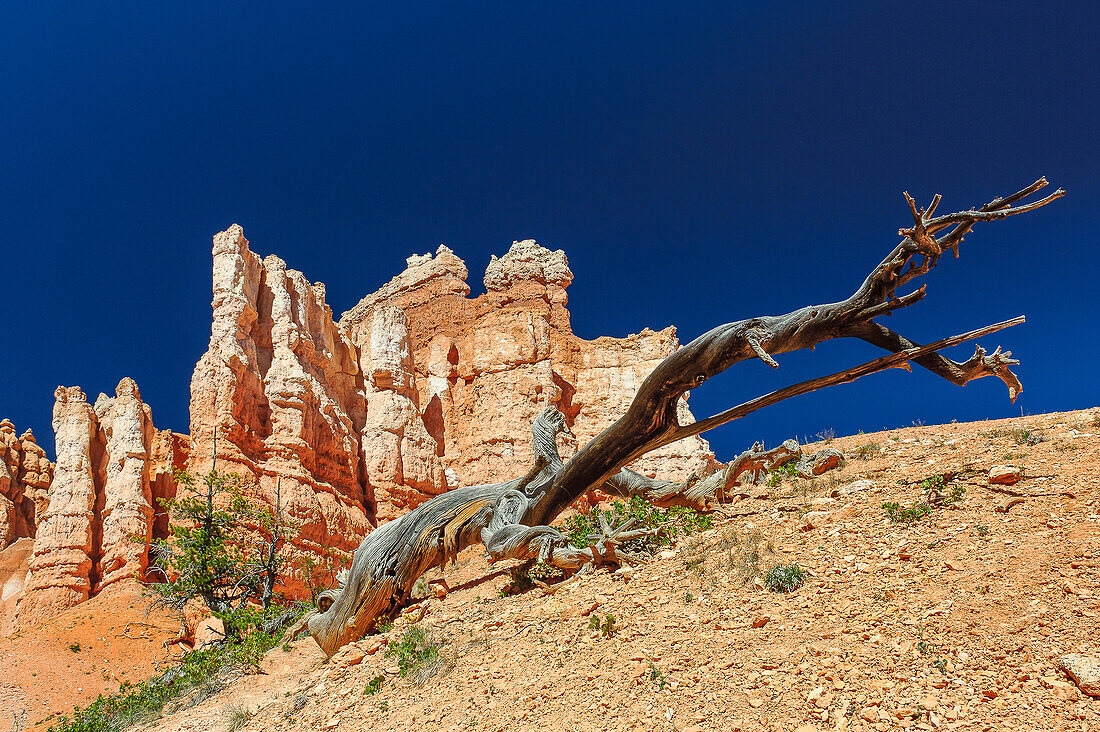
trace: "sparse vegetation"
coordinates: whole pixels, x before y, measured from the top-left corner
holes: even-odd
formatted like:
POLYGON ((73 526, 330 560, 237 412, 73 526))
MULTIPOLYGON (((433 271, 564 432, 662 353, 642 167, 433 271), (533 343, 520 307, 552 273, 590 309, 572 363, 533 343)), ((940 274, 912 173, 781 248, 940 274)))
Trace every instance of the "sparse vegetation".
POLYGON ((854 448, 853 455, 855 459, 864 460, 864 461, 869 460, 881 451, 881 447, 878 443, 870 442, 858 445, 854 448))
POLYGON ((600 535, 599 517, 601 513, 611 525, 619 525, 630 519, 635 519, 635 527, 655 529, 655 533, 623 543, 620 547, 627 552, 652 552, 663 546, 670 545, 676 537, 682 534, 687 535, 712 528, 713 522, 710 516, 690 508, 676 507, 665 509, 657 508, 637 495, 628 502, 615 501, 609 510, 597 510, 567 517, 561 530, 574 545, 583 547, 588 545, 600 535))
POLYGON ((63 717, 49 728, 50 732, 112 732, 157 719, 163 714, 193 706, 221 690, 227 678, 236 672, 254 667, 262 656, 279 642, 282 632, 271 635, 256 630, 240 640, 205 647, 187 654, 178 665, 152 679, 134 684, 123 683, 116 694, 108 696, 101 695, 85 708, 74 710, 72 718, 63 717))
POLYGON ((75 653, 79 653, 81 650, 81 644, 78 642, 74 642, 69 645, 68 648, 71 652, 75 653))
POLYGON ((958 483, 946 485, 943 475, 936 475, 921 481, 919 487, 926 492, 923 500, 919 499, 908 505, 904 505, 897 502, 884 502, 882 506, 890 520, 896 523, 912 523, 926 516, 935 508, 942 508, 956 503, 961 500, 967 488, 958 483))
POLYGON ((383 686, 385 679, 384 675, 377 675, 368 682, 365 687, 365 694, 369 696, 379 693, 383 686))
POLYGON ((421 687, 427 680, 440 673, 449 671, 453 666, 453 659, 446 658, 441 651, 443 644, 440 640, 426 632, 421 626, 415 624, 406 629, 399 640, 389 645, 385 652, 385 658, 396 658, 399 669, 399 675, 404 678, 410 678, 421 687))
POLYGON ((1012 431, 1012 436, 1016 445, 1036 445, 1046 440, 1045 435, 1040 431, 1036 431, 1026 428, 1018 428, 1012 431))
POLYGON ((667 676, 651 662, 649 664, 649 675, 650 681, 654 683, 659 691, 663 690, 668 683, 667 676))
POLYGON ((597 614, 591 614, 589 621, 589 629, 597 631, 604 637, 609 637, 614 634, 617 630, 615 617, 608 612, 602 621, 597 614))
POLYGON ((989 534, 990 530, 989 526, 985 525, 976 525, 976 531, 979 536, 985 536, 989 534))
POLYGON ((235 732, 241 728, 252 717, 252 712, 244 705, 237 703, 233 703, 223 708, 227 732, 235 732))
POLYGON ((785 565, 777 565, 771 568, 764 578, 764 584, 767 589, 773 592, 789 593, 802 586, 805 580, 805 573, 796 563, 785 565))
POLYGON ((788 463, 770 471, 766 484, 770 487, 777 487, 786 479, 798 478, 799 474, 794 463, 788 463))

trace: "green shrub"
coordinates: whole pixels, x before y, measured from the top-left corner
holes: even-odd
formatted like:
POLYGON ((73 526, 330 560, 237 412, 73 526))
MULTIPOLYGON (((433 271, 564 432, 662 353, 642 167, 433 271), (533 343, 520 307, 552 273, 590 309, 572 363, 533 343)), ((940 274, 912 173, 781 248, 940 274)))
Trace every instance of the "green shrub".
POLYGON ((659 669, 651 662, 649 662, 649 678, 657 687, 659 691, 663 690, 668 683, 668 680, 663 672, 659 669))
POLYGON ((935 508, 941 508, 954 504, 961 500, 966 490, 962 484, 954 483, 946 486, 944 476, 936 475, 921 481, 919 487, 926 492, 926 499, 918 500, 909 505, 904 505, 897 502, 886 502, 881 505, 892 522, 899 523, 911 523, 920 519, 927 515, 935 508))
POLYGON ((800 477, 794 463, 792 462, 781 466, 771 471, 765 485, 771 487, 777 487, 787 478, 795 478, 800 477))
POLYGON ((397 659, 400 677, 412 677, 416 683, 421 684, 437 672, 442 665, 441 650, 442 644, 433 638, 419 625, 412 625, 404 632, 399 640, 388 645, 384 657, 397 659))
POLYGON ((368 682, 365 688, 365 693, 367 696, 376 694, 381 691, 385 678, 381 675, 377 675, 368 682))
POLYGON ((805 580, 805 572, 796 564, 792 563, 788 565, 777 565, 771 568, 764 578, 764 586, 771 591, 776 592, 788 593, 802 586, 805 580))
POLYGON ((590 545, 600 534, 599 514, 604 515, 610 525, 617 526, 630 519, 635 519, 634 528, 650 528, 659 530, 653 535, 641 537, 624 543, 622 549, 629 552, 654 552, 660 547, 670 545, 679 534, 687 535, 712 528, 713 523, 710 516, 690 508, 678 507, 663 509, 654 506, 640 497, 635 496, 627 503, 615 501, 609 510, 599 510, 571 516, 564 520, 563 532, 574 546, 583 547, 590 545))
POLYGON ((591 614, 589 622, 589 629, 599 631, 602 636, 609 637, 617 631, 615 617, 610 613, 601 621, 597 614, 591 614))

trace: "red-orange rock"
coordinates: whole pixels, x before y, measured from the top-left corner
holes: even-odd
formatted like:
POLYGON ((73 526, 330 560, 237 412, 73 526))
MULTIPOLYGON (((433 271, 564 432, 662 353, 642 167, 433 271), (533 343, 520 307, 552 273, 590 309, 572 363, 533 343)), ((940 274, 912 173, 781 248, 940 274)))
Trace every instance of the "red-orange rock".
MULTIPOLYGON (((485 275, 486 294, 470 299, 466 265, 444 245, 433 254, 408 257, 406 269, 333 322, 322 284, 312 284, 273 255, 261 261, 251 250, 238 225, 214 237, 214 318, 210 346, 194 370, 191 402, 192 468, 203 472, 212 465, 217 431, 217 467, 250 476, 271 501, 278 478, 291 513, 302 528, 294 542, 299 550, 353 549, 373 524, 399 516, 434 495, 460 485, 506 480, 521 474, 532 460, 529 427, 543 406, 554 403, 565 413, 576 438, 562 449, 567 457, 623 413, 645 375, 678 345, 674 329, 586 342, 571 333, 565 292, 573 277, 563 252, 547 250, 530 240, 515 243, 506 255, 492 258, 485 275)), ((648 474, 681 479, 714 465, 706 441, 693 437, 648 456, 635 467, 648 474)), ((682 403, 681 420, 693 419, 682 403)))
POLYGON ((274 504, 277 489, 289 517, 299 526, 293 544, 297 549, 320 553, 329 547, 352 550, 370 528, 363 484, 359 431, 365 420, 365 396, 357 351, 334 323, 322 283, 312 284, 275 256, 262 260, 251 251, 240 227, 235 225, 213 238, 213 324, 209 347, 196 366, 191 383, 191 470, 203 473, 215 465, 220 470, 237 473, 257 485, 258 493, 274 504))
POLYGON ((0 550, 21 538, 34 538, 38 516, 44 513, 47 505, 47 489, 52 477, 53 465, 47 458, 44 450, 38 446, 30 429, 17 437, 13 424, 4 418, 0 423, 0 550))
POLYGON ((23 597, 18 612, 20 622, 37 623, 82 601, 118 580, 143 574, 148 565, 148 542, 154 535, 154 495, 174 496, 176 486, 170 477, 179 438, 168 432, 158 433, 153 426, 149 407, 143 403, 134 380, 125 377, 118 385, 114 398, 101 394, 92 408, 79 387, 58 387, 55 393, 53 423, 58 459, 48 491, 48 506, 39 521, 23 597))
MULTIPOLYGON (((340 325, 361 348, 379 310, 397 308, 403 310, 417 393, 416 406, 445 471, 447 487, 499 481, 521 474, 532 458, 529 434, 530 424, 547 403, 561 408, 575 436, 561 447, 565 458, 624 413, 642 380, 660 360, 679 347, 673 327, 656 333, 647 329, 622 339, 604 337, 589 342, 572 335, 565 291, 573 278, 563 251, 550 251, 528 240, 514 243, 506 255, 492 258, 484 278, 486 294, 469 299, 465 264, 443 245, 432 255, 409 257, 407 269, 340 317, 340 325)), ((655 451, 633 467, 647 474, 682 480, 692 472, 704 473, 713 466, 713 455, 702 438, 692 438, 655 451)), ((392 518, 432 493, 406 483, 404 492, 389 486, 377 492, 380 518, 392 518)), ((680 408, 683 423, 694 421, 684 402, 680 408)))

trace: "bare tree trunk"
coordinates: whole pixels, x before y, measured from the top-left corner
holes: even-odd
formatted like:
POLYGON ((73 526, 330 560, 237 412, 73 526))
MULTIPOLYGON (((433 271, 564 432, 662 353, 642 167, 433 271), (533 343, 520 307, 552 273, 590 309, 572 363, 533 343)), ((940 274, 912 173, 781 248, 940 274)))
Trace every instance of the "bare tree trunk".
MULTIPOLYGON (((964 236, 977 223, 1031 211, 1065 194, 1061 189, 1032 203, 1013 206, 1048 184, 1042 178, 1021 191, 976 209, 934 217, 941 196, 935 196, 928 209, 918 209, 912 198, 905 194, 914 224, 898 231, 904 238, 870 274, 852 296, 840 302, 806 307, 780 316, 763 316, 725 324, 705 333, 664 359, 642 383, 626 414, 563 463, 556 449, 555 436, 566 428, 563 416, 554 408, 545 409, 533 426, 536 461, 526 475, 504 483, 467 487, 440 495, 368 535, 358 547, 342 588, 321 596, 318 612, 307 620, 310 633, 328 654, 372 631, 377 619, 388 617, 407 600, 414 582, 431 566, 446 564, 460 550, 476 542, 484 543, 491 559, 534 558, 562 568, 586 570, 600 564, 615 564, 615 546, 640 534, 629 525, 603 528, 603 536, 588 547, 573 547, 560 532, 546 525, 586 491, 595 487, 618 496, 639 496, 658 504, 702 507, 724 498, 741 473, 777 465, 797 452, 788 443, 767 453, 758 448, 743 455, 715 475, 682 484, 652 480, 621 467, 662 445, 708 430, 790 397, 914 362, 959 386, 990 375, 1004 380, 1013 401, 1023 387, 1008 367, 1018 362, 999 348, 990 354, 979 346, 966 362, 954 362, 937 351, 1023 322, 1023 316, 921 346, 872 320, 924 299, 924 287, 898 297, 894 291, 933 268, 949 248, 956 256, 964 236), (757 357, 777 369, 776 355, 844 337, 860 338, 892 353, 879 359, 833 374, 786 387, 690 425, 679 425, 675 406, 684 393, 743 360, 757 357)), ((813 470, 812 459, 800 462, 800 470, 813 470)))

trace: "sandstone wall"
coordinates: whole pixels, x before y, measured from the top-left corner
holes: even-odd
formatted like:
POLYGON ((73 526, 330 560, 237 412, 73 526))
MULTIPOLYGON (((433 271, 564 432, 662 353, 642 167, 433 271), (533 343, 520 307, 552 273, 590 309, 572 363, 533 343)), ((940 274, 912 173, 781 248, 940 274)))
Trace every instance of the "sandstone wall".
POLYGON ((80 387, 60 387, 56 390, 53 414, 57 460, 47 494, 48 506, 39 520, 19 614, 20 622, 36 623, 82 601, 123 578, 143 575, 148 565, 148 542, 154 537, 155 499, 175 495, 175 485, 171 476, 173 465, 182 465, 186 440, 167 431, 159 432, 154 428, 149 407, 143 403, 134 380, 125 377, 117 386, 114 398, 101 394, 92 407, 80 387))
POLYGON ((235 226, 213 237, 213 328, 208 348, 196 366, 191 383, 191 470, 204 473, 216 463, 217 469, 237 473, 257 484, 260 492, 274 500, 277 479, 288 516, 300 527, 293 544, 315 554, 329 547, 353 549, 370 527, 359 435, 365 424, 366 399, 358 352, 334 323, 322 283, 312 284, 274 255, 262 260, 250 250, 241 227, 235 226))
MULTIPOLYGON (((356 344, 366 341, 363 333, 381 308, 400 308, 405 314, 417 395, 415 403, 447 476, 448 487, 498 481, 522 474, 532 459, 529 426, 542 408, 551 403, 562 409, 576 438, 561 450, 566 458, 623 414, 645 376, 679 345, 672 326, 658 333, 648 329, 625 338, 602 337, 589 342, 572 334, 565 290, 574 279, 564 252, 547 250, 530 240, 515 242, 504 257, 492 257, 484 276, 485 294, 470 299, 466 265, 443 245, 434 254, 410 257, 405 271, 342 315, 339 324, 356 344)), ((693 437, 654 452, 632 467, 646 473, 677 480, 710 470, 715 463, 707 442, 693 437)), ((381 518, 396 516, 429 497, 428 491, 383 489, 375 492, 381 518)), ((686 422, 694 420, 683 402, 680 417, 686 422)))
MULTIPOLYGON (((406 269, 334 321, 323 289, 272 255, 262 260, 250 249, 239 225, 214 236, 213 323, 210 346, 195 368, 191 394, 192 468, 204 471, 214 464, 250 476, 271 501, 278 477, 293 519, 302 526, 297 548, 312 551, 327 547, 352 550, 372 525, 398 516, 432 496, 457 486, 504 480, 520 475, 531 461, 529 424, 546 404, 556 404, 565 414, 581 445, 622 414, 644 376, 678 345, 674 329, 586 341, 572 334, 565 292, 573 277, 563 252, 548 250, 531 241, 515 242, 506 255, 492 258, 483 278, 487 293, 471 299, 467 266, 447 247, 408 259, 406 269)), ((706 441, 694 437, 646 457, 636 468, 673 479, 708 470, 714 461, 706 441)), ((575 450, 576 443, 563 446, 566 456, 575 450)), ((684 404, 683 419, 692 419, 684 404)))
POLYGON ((17 437, 14 425, 8 420, 4 419, 0 421, 0 551, 20 538, 34 538, 38 517, 44 514, 47 506, 47 490, 53 475, 53 465, 48 459, 44 450, 37 445, 33 433, 29 429, 17 437))

